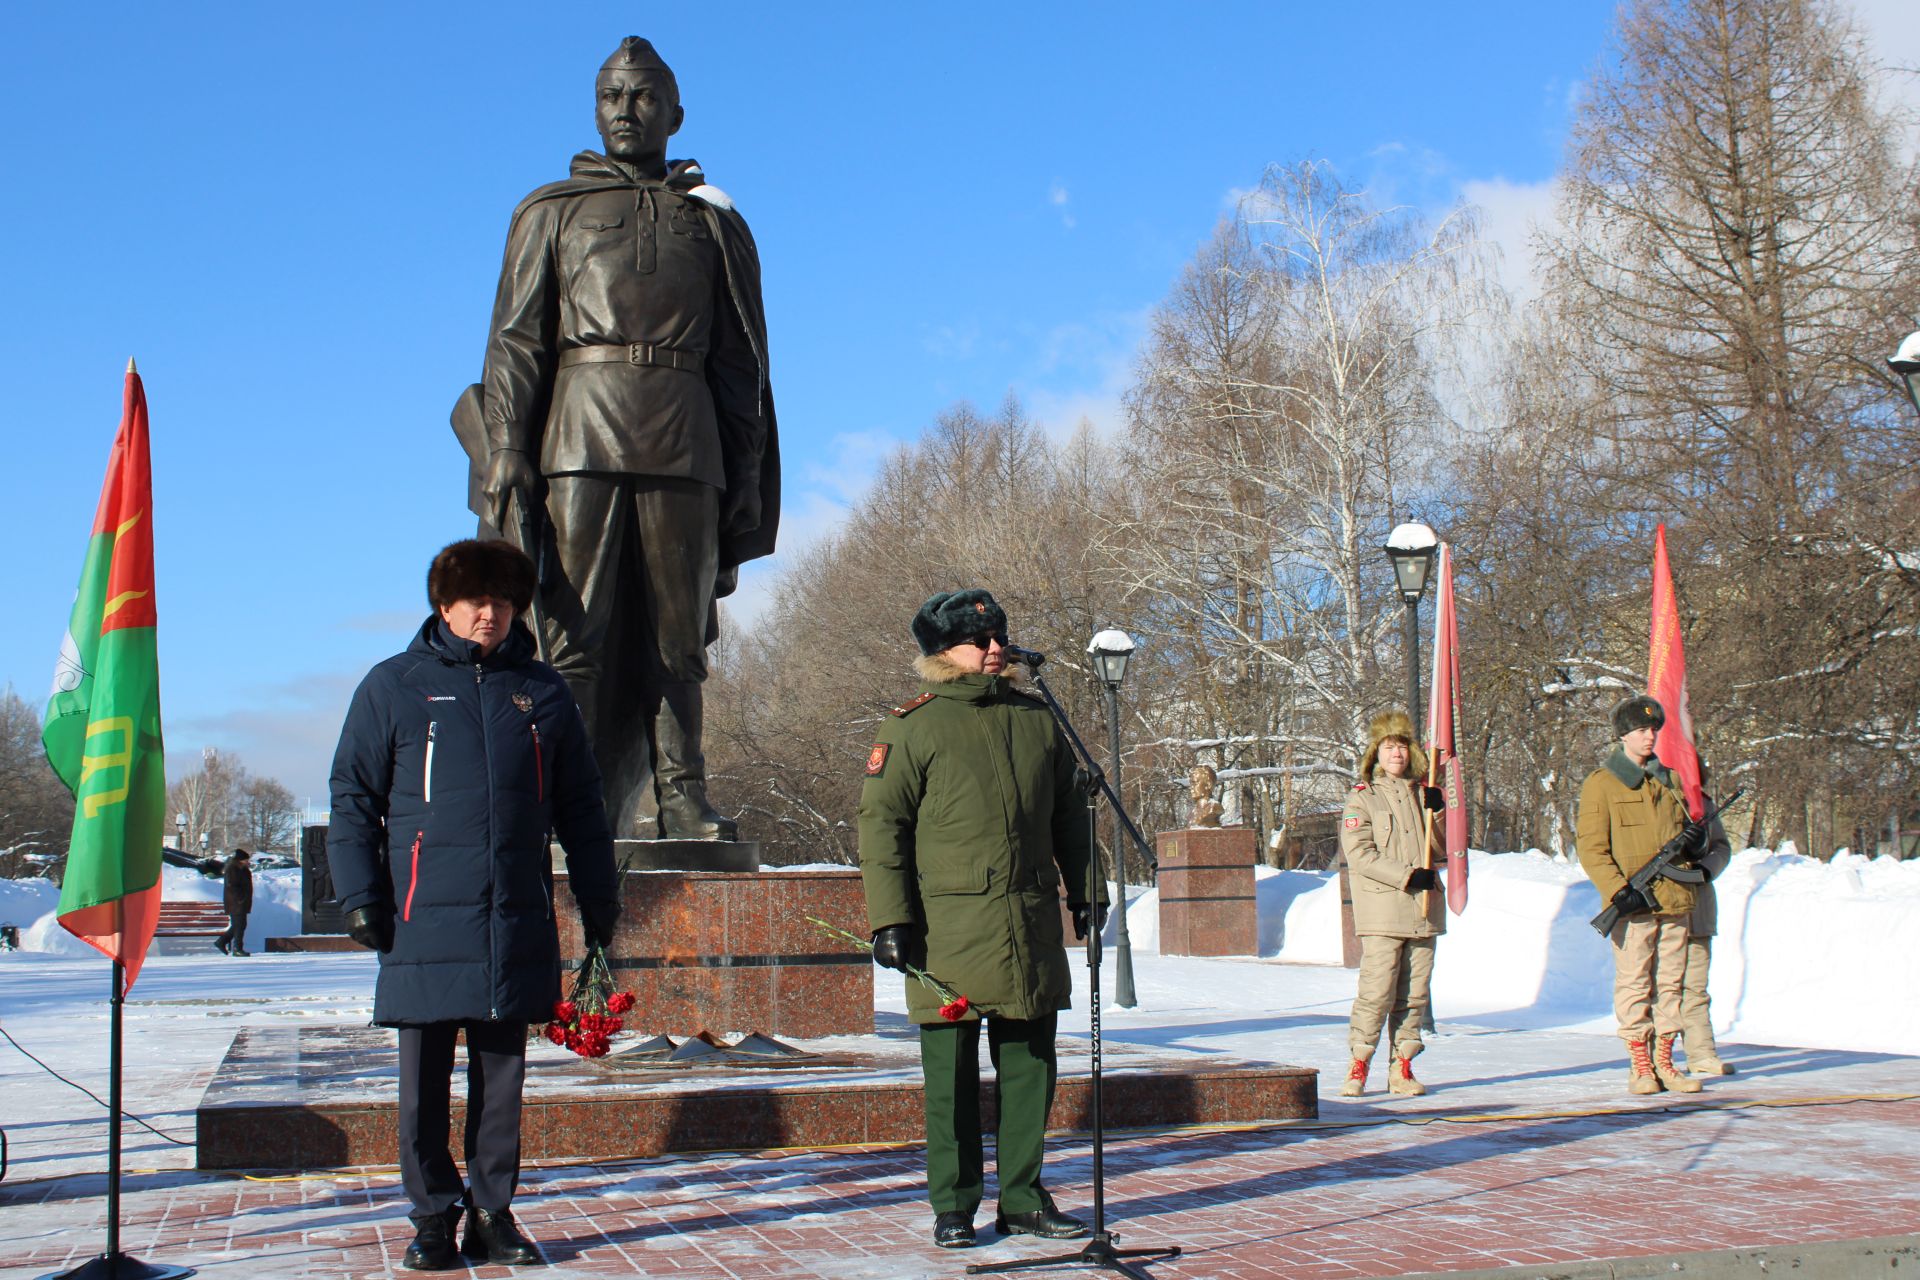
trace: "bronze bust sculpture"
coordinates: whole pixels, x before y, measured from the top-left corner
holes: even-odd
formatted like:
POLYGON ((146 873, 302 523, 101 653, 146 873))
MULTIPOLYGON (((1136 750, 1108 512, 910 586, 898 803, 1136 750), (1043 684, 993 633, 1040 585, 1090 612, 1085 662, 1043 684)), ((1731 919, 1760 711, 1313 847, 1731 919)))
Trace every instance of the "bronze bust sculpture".
POLYGON ((470 497, 484 529, 518 540, 508 504, 520 500, 541 576, 543 654, 566 679, 587 722, 617 838, 733 839, 737 828, 707 800, 701 721, 707 647, 717 636, 717 599, 734 589, 740 563, 772 553, 778 517, 779 464, 757 250, 744 219, 694 161, 667 161, 665 146, 684 118, 674 74, 645 39, 627 37, 596 79, 596 123, 605 152, 579 152, 566 179, 540 188, 521 201, 510 222, 481 383, 463 395, 453 420, 471 461, 470 497))

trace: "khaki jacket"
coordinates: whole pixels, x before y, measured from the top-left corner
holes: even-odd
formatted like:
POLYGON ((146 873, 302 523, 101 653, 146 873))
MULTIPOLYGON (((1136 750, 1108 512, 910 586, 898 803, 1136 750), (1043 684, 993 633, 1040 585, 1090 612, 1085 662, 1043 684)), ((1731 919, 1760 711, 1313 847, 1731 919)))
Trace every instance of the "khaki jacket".
MULTIPOLYGON (((1617 746, 1608 763, 1588 776, 1582 788, 1578 814, 1576 845, 1582 867, 1599 891, 1602 904, 1609 902, 1633 873, 1649 862, 1670 839, 1679 834, 1688 817, 1680 792, 1667 781, 1644 776, 1632 787, 1620 775, 1636 771, 1617 746)), ((1694 886, 1661 877, 1653 883, 1657 915, 1690 915, 1697 899, 1694 886)), ((1660 766, 1660 779, 1671 778, 1660 766)))
MULTIPOLYGON (((1427 893, 1426 912, 1419 911, 1419 894, 1405 889, 1411 872, 1424 864, 1421 843, 1428 826, 1413 783, 1379 773, 1372 783, 1356 783, 1349 793, 1341 823, 1341 851, 1348 865, 1356 934, 1425 939, 1445 932, 1445 894, 1439 887, 1427 893)), ((1438 862, 1445 844, 1437 823, 1433 825, 1433 861, 1438 862)))
MULTIPOLYGON (((1064 877, 1070 902, 1085 899, 1091 847, 1086 810, 1071 751, 1043 703, 1014 689, 1005 677, 936 670, 917 698, 884 718, 869 756, 858 811, 859 853, 871 930, 906 924, 914 933, 914 963, 969 998, 970 1013, 1029 1020, 1070 1007, 1071 982, 1058 902, 1064 877)), ((910 1020, 939 1024, 939 1000, 910 976, 906 984, 910 1020)), ((1103 875, 1097 896, 1106 899, 1103 875)))

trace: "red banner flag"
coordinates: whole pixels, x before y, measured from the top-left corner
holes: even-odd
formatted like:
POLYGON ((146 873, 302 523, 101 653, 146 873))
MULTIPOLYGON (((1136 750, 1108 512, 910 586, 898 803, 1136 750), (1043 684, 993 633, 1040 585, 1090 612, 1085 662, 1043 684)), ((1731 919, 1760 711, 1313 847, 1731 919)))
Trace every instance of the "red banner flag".
POLYGON ((1442 819, 1447 862, 1446 895, 1449 908, 1457 915, 1465 909, 1468 895, 1468 825, 1462 765, 1458 754, 1456 739, 1459 716, 1458 646, 1450 545, 1442 543, 1439 550, 1436 620, 1429 708, 1426 719, 1426 749, 1429 761, 1429 784, 1441 787, 1447 800, 1442 819))
POLYGON ((1706 812, 1700 766, 1695 746, 1686 686, 1686 666, 1678 611, 1663 524, 1657 526, 1653 566, 1650 648, 1647 691, 1664 708, 1665 720, 1655 739, 1655 755, 1681 783, 1690 814, 1697 819, 1706 812))

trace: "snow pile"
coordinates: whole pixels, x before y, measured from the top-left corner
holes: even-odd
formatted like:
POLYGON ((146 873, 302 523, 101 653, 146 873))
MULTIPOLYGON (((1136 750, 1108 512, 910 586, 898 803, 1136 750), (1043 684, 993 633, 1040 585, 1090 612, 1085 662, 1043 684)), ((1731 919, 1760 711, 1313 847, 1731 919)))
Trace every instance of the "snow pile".
MULTIPOLYGON (((1792 852, 1749 849, 1737 855, 1717 881, 1719 921, 1710 985, 1716 1032, 1735 1041, 1920 1055, 1920 947, 1920 862, 1842 854, 1825 863, 1792 852)), ((1532 851, 1501 854, 1473 853, 1470 903, 1464 914, 1449 914, 1435 964, 1434 995, 1438 1016, 1502 1028, 1577 1025, 1602 1033, 1612 1028, 1612 949, 1587 923, 1602 908, 1597 892, 1576 863, 1532 851)), ((1285 962, 1336 965, 1342 960, 1339 884, 1334 873, 1255 869, 1260 955, 1285 962)), ((1158 951, 1158 892, 1149 889, 1135 898, 1127 920, 1136 949, 1158 951)))
MULTIPOLYGON (((43 879, 0 881, 0 923, 21 924, 21 950, 65 955, 92 955, 96 953, 61 927, 57 919, 58 887, 43 879)), ((301 872, 297 869, 255 871, 253 909, 248 920, 245 948, 260 951, 267 937, 296 935, 300 932, 301 872)), ((166 865, 162 866, 162 892, 164 901, 222 902, 224 882, 188 869, 166 865)))

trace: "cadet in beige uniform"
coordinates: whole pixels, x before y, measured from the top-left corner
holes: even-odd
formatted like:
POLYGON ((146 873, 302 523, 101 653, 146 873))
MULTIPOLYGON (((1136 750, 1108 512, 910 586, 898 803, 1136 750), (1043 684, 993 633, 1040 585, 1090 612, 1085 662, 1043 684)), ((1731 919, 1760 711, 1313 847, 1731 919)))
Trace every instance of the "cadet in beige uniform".
POLYGON ((1612 725, 1620 740, 1602 767, 1591 773, 1582 786, 1577 825, 1577 850, 1583 868, 1605 901, 1621 911, 1610 936, 1615 964, 1614 999, 1618 1033, 1629 1049, 1629 1093, 1700 1092, 1701 1085, 1673 1064, 1674 1042, 1683 1028, 1681 1005, 1690 920, 1696 901, 1695 886, 1663 877, 1652 882, 1650 898, 1630 888, 1629 877, 1657 855, 1669 840, 1689 829, 1704 847, 1706 828, 1691 822, 1676 781, 1653 753, 1653 741, 1666 715, 1658 701, 1642 695, 1619 702, 1611 712, 1612 725))
POLYGON ((1373 1054, 1386 1027, 1391 1048, 1389 1092, 1417 1096, 1427 1091, 1411 1074, 1411 1059, 1424 1049, 1419 1030, 1429 1003, 1436 937, 1444 932, 1444 899, 1435 877, 1439 831, 1430 829, 1427 813, 1445 806, 1439 789, 1424 786, 1427 758, 1413 742, 1413 728, 1408 715, 1395 711, 1376 716, 1370 727, 1370 743, 1342 815, 1341 849, 1349 870, 1355 927, 1363 948, 1358 990, 1350 1015, 1349 1040, 1352 1061, 1341 1095, 1362 1096, 1373 1054))

